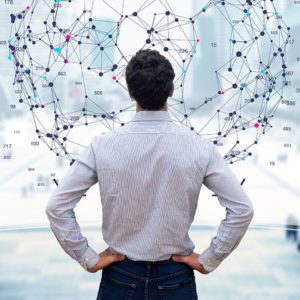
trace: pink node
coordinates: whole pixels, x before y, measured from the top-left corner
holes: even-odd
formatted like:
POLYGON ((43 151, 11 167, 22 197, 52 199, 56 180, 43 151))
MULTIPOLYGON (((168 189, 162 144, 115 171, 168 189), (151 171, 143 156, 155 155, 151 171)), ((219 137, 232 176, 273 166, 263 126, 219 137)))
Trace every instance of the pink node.
POLYGON ((254 126, 256 128, 260 127, 259 126, 259 123, 255 123, 254 126))
POLYGON ((69 61, 66 59, 63 61, 67 64, 69 61))
POLYGON ((66 35, 66 39, 69 40, 71 39, 71 35, 66 35))
POLYGON ((26 10, 29 10, 30 8, 30 6, 28 6, 27 5, 26 10))
POLYGON ((116 80, 116 76, 113 76, 112 79, 115 80, 116 80))
POLYGON ((200 38, 198 38, 197 37, 196 42, 200 42, 200 38))
POLYGON ((224 91, 222 91, 221 94, 224 95, 224 91))

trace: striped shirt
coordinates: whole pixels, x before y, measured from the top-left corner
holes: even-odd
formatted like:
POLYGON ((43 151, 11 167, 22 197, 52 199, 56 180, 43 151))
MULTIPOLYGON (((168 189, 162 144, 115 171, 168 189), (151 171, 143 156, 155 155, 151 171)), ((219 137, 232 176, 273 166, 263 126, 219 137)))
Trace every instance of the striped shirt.
POLYGON ((120 253, 133 260, 155 261, 168 259, 173 255, 188 255, 196 248, 188 233, 196 212, 198 199, 202 184, 215 193, 221 205, 226 208, 226 217, 221 221, 217 232, 206 249, 198 256, 198 260, 210 273, 238 246, 252 219, 254 212, 252 203, 236 177, 212 142, 190 130, 173 121, 168 111, 142 111, 135 112, 134 118, 123 126, 103 135, 95 136, 87 147, 80 153, 75 161, 70 167, 51 196, 46 206, 46 211, 52 231, 63 249, 85 269, 92 267, 98 262, 99 256, 88 243, 87 238, 82 235, 74 213, 74 208, 85 192, 93 185, 98 182, 102 207, 102 230, 103 238, 113 254, 120 253))

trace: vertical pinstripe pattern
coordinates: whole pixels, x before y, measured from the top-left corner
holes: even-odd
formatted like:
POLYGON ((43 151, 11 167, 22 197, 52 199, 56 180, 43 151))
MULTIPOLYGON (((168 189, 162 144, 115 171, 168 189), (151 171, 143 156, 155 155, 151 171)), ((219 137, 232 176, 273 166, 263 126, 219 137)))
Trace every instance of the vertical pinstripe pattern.
POLYGON ((217 235, 211 239, 209 247, 202 252, 198 259, 209 272, 213 271, 239 244, 253 217, 253 206, 235 175, 226 163, 214 144, 208 140, 173 122, 168 111, 138 111, 130 122, 115 130, 100 136, 96 136, 68 170, 46 205, 46 212, 53 232, 63 249, 86 269, 96 264, 99 258, 98 254, 89 246, 86 238, 82 236, 73 209, 84 193, 94 184, 99 183, 103 217, 102 228, 103 238, 113 253, 121 253, 133 260, 145 260, 152 261, 168 259, 172 254, 187 255, 191 253, 195 246, 188 233, 190 226, 193 221, 202 184, 206 186, 216 194, 221 206, 226 207, 226 218, 220 222, 217 235))

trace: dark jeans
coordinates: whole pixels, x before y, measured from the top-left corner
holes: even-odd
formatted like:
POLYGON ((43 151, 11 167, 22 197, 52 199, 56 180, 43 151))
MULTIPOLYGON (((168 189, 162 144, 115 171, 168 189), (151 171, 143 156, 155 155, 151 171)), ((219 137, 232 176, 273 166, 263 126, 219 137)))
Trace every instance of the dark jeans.
POLYGON ((114 262, 102 270, 102 276, 98 291, 97 300, 184 300, 198 300, 194 273, 194 269, 187 264, 173 261, 172 258, 165 260, 153 262, 143 261, 132 261, 126 257, 123 261, 114 262))

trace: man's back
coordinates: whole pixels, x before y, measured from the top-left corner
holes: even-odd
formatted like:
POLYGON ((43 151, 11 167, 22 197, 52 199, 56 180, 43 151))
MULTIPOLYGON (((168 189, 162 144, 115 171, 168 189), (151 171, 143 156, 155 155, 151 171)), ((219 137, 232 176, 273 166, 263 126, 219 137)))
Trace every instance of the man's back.
POLYGON ((195 246, 187 234, 194 217, 197 205, 198 197, 209 156, 209 142, 187 129, 173 122, 167 111, 139 111, 132 121, 127 123, 121 128, 95 139, 93 145, 103 209, 103 238, 110 246, 112 251, 122 253, 132 260, 147 260, 152 261, 168 259, 172 253, 187 254, 191 252, 195 246))

